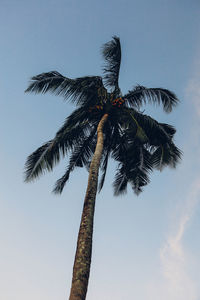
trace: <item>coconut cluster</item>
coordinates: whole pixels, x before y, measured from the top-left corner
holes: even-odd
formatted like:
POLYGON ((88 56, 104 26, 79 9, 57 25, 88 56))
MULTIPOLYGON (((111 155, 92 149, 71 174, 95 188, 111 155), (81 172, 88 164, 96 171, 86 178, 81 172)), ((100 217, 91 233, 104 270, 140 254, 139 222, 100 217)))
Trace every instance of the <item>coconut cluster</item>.
MULTIPOLYGON (((125 99, 121 98, 123 97, 118 97, 120 98, 117 98, 111 101, 112 106, 119 107, 125 102, 125 99)), ((103 110, 104 107, 103 104, 100 104, 96 105, 92 107, 89 108, 89 112, 94 112, 98 110, 103 110)))
POLYGON ((89 108, 89 112, 95 111, 98 110, 103 110, 103 105, 97 105, 89 108))
POLYGON ((117 98, 116 99, 112 101, 112 105, 115 106, 119 107, 126 101, 121 97, 117 98))

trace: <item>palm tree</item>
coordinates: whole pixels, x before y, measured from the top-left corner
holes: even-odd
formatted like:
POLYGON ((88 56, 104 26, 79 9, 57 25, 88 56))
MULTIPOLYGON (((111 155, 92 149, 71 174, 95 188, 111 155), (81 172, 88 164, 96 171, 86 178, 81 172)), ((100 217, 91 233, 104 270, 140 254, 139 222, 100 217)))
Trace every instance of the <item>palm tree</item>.
POLYGON ((88 185, 85 197, 77 244, 73 273, 70 300, 82 300, 86 298, 91 261, 92 247, 93 224, 96 194, 98 187, 98 173, 101 168, 102 175, 99 185, 99 191, 103 188, 109 157, 117 161, 118 165, 114 181, 114 191, 115 195, 125 192, 129 182, 137 195, 149 181, 150 172, 155 168, 161 169, 166 166, 175 167, 181 156, 181 152, 173 142, 175 130, 172 126, 158 122, 140 111, 141 106, 147 102, 163 104, 164 111, 169 112, 177 104, 178 100, 174 93, 162 88, 148 88, 138 85, 123 96, 118 84, 121 58, 121 49, 119 37, 114 36, 112 40, 104 45, 102 52, 105 63, 103 70, 104 76, 89 76, 73 79, 68 78, 55 71, 44 73, 33 77, 26 92, 43 93, 49 92, 63 97, 72 101, 77 107, 73 113, 67 117, 63 125, 58 131, 53 139, 45 143, 28 157, 25 167, 25 181, 30 181, 47 171, 51 171, 60 160, 60 158, 70 154, 68 165, 64 174, 56 183, 54 189, 54 193, 61 193, 72 171, 77 167, 86 167, 89 171, 88 185))

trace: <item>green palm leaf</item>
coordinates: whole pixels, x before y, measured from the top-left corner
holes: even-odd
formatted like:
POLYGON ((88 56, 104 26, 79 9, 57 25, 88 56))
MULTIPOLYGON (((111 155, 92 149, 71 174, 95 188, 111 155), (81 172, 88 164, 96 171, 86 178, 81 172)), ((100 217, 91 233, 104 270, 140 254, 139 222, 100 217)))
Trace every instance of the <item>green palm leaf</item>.
POLYGON ((114 190, 114 194, 119 195, 126 192, 127 184, 130 183, 134 191, 138 195, 142 191, 142 187, 148 184, 149 180, 149 175, 153 168, 153 165, 151 159, 151 155, 148 150, 147 150, 142 146, 137 145, 135 148, 134 144, 130 144, 130 148, 124 157, 120 157, 120 161, 115 177, 114 184, 113 182, 114 190))
POLYGON ((66 99, 71 98, 72 101, 79 105, 83 104, 89 100, 91 103, 95 103, 94 101, 94 97, 99 97, 97 92, 98 88, 103 88, 102 78, 98 76, 89 76, 73 79, 65 77, 56 71, 50 71, 52 72, 43 73, 36 76, 32 77, 29 85, 25 92, 43 93, 50 92, 53 94, 62 96, 66 99))
POLYGON ((123 194, 125 194, 127 191, 128 178, 127 178, 126 174, 123 169, 123 167, 119 167, 115 175, 114 182, 113 181, 114 195, 117 196, 123 194))
POLYGON ((129 127, 129 133, 132 138, 137 137, 138 137, 141 142, 156 146, 163 144, 167 142, 171 142, 172 139, 176 131, 173 126, 166 124, 157 122, 157 121, 149 116, 142 113, 140 113, 134 109, 130 108, 128 109, 124 109, 125 113, 127 116, 127 123, 129 127))
POLYGON ((54 193, 59 194, 57 193, 62 193, 64 187, 69 178, 70 174, 74 169, 76 167, 80 167, 87 166, 88 162, 89 161, 90 161, 95 149, 95 143, 93 140, 96 133, 96 127, 94 127, 89 136, 82 141, 82 143, 81 143, 74 148, 69 160, 69 164, 63 176, 59 179, 57 181, 53 190, 54 193))
POLYGON ((139 108, 143 105, 147 103, 149 103, 162 104, 163 106, 164 111, 168 113, 172 111, 173 107, 176 106, 179 101, 175 94, 172 92, 166 89, 160 88, 147 88, 143 86, 142 86, 137 85, 135 88, 124 95, 124 99, 126 99, 126 102, 128 106, 135 108, 139 108))
POLYGON ((30 181, 36 178, 40 175, 44 173, 44 171, 52 171, 53 167, 60 161, 61 156, 65 156, 69 150, 71 150, 84 139, 87 132, 91 129, 90 124, 83 123, 79 124, 75 127, 69 127, 68 122, 59 130, 54 139, 49 141, 40 147, 30 155, 27 159, 25 166, 25 181, 30 181))
POLYGON ((102 50, 103 58, 105 59, 106 63, 103 69, 104 73, 104 79, 106 86, 113 88, 116 95, 116 96, 120 94, 120 90, 118 82, 119 80, 119 75, 121 60, 121 49, 120 40, 118 37, 114 36, 112 40, 104 45, 102 50))
POLYGON ((152 162, 155 168, 161 170, 165 167, 168 166, 172 168, 175 168, 180 161, 182 153, 175 145, 172 141, 171 143, 167 143, 159 146, 152 154, 152 162))

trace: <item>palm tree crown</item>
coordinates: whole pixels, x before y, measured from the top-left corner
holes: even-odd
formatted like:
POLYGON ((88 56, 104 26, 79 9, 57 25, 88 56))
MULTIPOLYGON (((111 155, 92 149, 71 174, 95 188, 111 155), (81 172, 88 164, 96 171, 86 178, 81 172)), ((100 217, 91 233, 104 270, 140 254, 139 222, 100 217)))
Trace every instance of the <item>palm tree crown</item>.
POLYGON ((166 166, 175 167, 180 158, 181 154, 180 150, 176 147, 173 141, 175 130, 172 126, 158 122, 152 118, 140 112, 141 106, 148 102, 162 104, 164 111, 171 112, 172 109, 178 102, 176 95, 167 89, 159 88, 147 88, 143 86, 137 86, 123 96, 118 84, 121 59, 121 50, 119 38, 115 36, 112 40, 104 45, 102 53, 105 61, 105 65, 103 69, 104 74, 103 77, 97 76, 89 76, 73 79, 68 78, 55 71, 41 74, 33 77, 26 92, 43 93, 50 92, 70 100, 76 105, 76 109, 65 121, 63 125, 58 131, 53 139, 45 143, 29 156, 26 163, 25 180, 29 181, 39 176, 45 171, 51 171, 61 158, 69 154, 69 160, 68 165, 64 174, 56 183, 54 189, 54 193, 61 193, 71 173, 75 167, 84 167, 88 168, 94 152, 97 139, 97 127, 103 115, 107 113, 109 117, 103 129, 104 137, 104 146, 101 161, 102 176, 99 185, 99 190, 103 188, 109 156, 118 162, 118 166, 114 180, 114 193, 117 195, 126 191, 127 184, 130 183, 134 191, 138 194, 149 181, 149 174, 154 168, 161 169, 166 166))
POLYGON ((169 113, 178 101, 174 93, 162 88, 146 88, 142 86, 137 86, 126 94, 122 95, 118 84, 121 59, 121 52, 120 41, 118 37, 114 37, 111 41, 104 45, 102 53, 105 61, 104 76, 89 76, 73 79, 68 78, 55 71, 34 76, 26 92, 44 93, 49 92, 71 100, 78 108, 68 117, 53 139, 47 142, 29 156, 26 163, 26 182, 40 176, 44 171, 51 171, 61 158, 69 154, 69 161, 65 173, 56 183, 54 189, 54 193, 61 193, 71 173, 75 167, 85 167, 89 169, 88 183, 85 196, 73 270, 72 283, 69 300, 85 300, 90 270, 92 250, 93 224, 99 168, 103 171, 99 186, 99 190, 103 188, 109 157, 119 162, 114 180, 114 193, 117 195, 126 191, 127 186, 129 182, 137 195, 149 181, 149 174, 155 168, 161 169, 165 166, 175 167, 181 156, 181 152, 175 145, 173 141, 175 130, 172 126, 158 122, 150 117, 140 112, 140 107, 148 101, 162 104, 165 111, 169 113))

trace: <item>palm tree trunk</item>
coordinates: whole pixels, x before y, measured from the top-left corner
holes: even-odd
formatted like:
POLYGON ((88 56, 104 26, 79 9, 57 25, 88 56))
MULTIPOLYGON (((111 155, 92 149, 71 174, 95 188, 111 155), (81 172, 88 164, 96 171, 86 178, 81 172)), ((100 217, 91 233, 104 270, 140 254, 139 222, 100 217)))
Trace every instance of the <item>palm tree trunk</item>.
POLYGON ((93 223, 94 218, 95 202, 97 189, 99 168, 103 149, 103 129, 104 125, 108 118, 108 114, 104 114, 98 125, 97 130, 97 142, 96 147, 90 166, 88 182, 84 203, 78 238, 75 258, 73 270, 72 284, 71 289, 69 300, 85 300, 87 291, 90 270, 92 250, 93 223))

